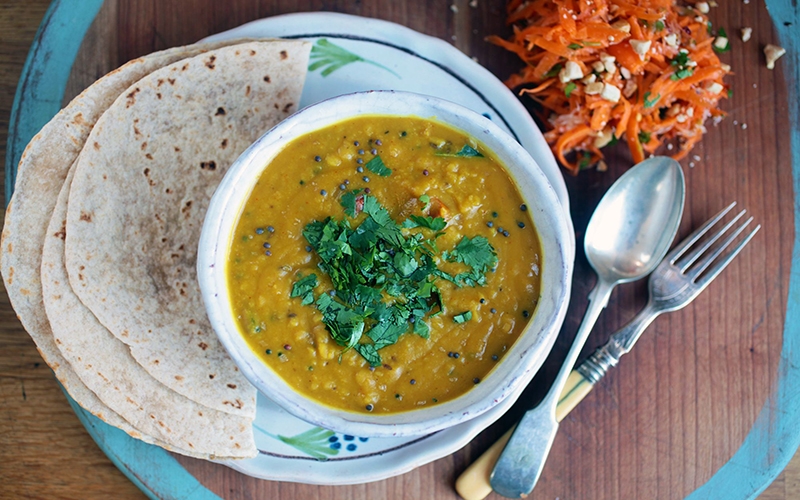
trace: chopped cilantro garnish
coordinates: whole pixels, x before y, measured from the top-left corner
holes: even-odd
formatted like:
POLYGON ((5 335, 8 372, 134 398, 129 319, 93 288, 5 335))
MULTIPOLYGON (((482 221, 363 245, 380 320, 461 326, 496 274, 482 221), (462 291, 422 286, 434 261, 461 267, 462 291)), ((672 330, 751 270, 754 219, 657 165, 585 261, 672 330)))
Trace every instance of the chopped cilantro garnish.
POLYGON ((345 214, 352 218, 356 217, 363 207, 363 196, 361 199, 357 195, 363 190, 359 189, 358 190, 350 191, 343 194, 340 200, 340 205, 344 208, 345 214))
POLYGON ((717 33, 717 37, 726 38, 726 45, 722 48, 717 47, 716 43, 712 44, 714 51, 721 53, 728 52, 730 49, 730 44, 729 39, 726 32, 723 28, 719 28, 717 33))
POLYGON ((455 153, 441 152, 437 152, 435 156, 446 157, 483 157, 484 155, 474 148, 469 145, 464 145, 459 151, 455 153))
POLYGON ((570 82, 565 86, 564 91, 566 97, 570 97, 572 92, 577 88, 577 86, 574 82, 570 82))
POLYGON ((314 274, 310 274, 294 283, 290 296, 291 297, 302 297, 302 304, 306 305, 314 303, 313 290, 317 285, 317 276, 314 274))
POLYGON ((455 276, 455 281, 464 283, 470 286, 485 285, 485 273, 495 267, 497 263, 497 258, 494 249, 485 237, 477 236, 471 239, 468 237, 463 237, 453 250, 448 253, 446 257, 448 261, 455 262, 459 262, 465 264, 471 268, 470 272, 461 273, 455 276))
POLYGON ((676 68, 675 72, 669 77, 673 81, 683 79, 693 74, 693 69, 688 65, 690 61, 688 52, 679 52, 674 59, 670 60, 670 64, 676 68))
POLYGON ((650 132, 640 131, 638 135, 638 138, 640 142, 645 144, 650 142, 651 138, 651 134, 650 132))
POLYGON ((463 323, 472 319, 472 312, 470 311, 465 311, 453 317, 453 321, 456 323, 463 323))
POLYGON ((650 108, 654 106, 656 102, 661 98, 660 94, 656 95, 653 99, 649 99, 651 92, 650 93, 649 91, 644 93, 643 99, 644 103, 644 108, 650 108))
POLYGON ((433 218, 428 216, 409 215, 409 220, 404 221, 401 227, 407 228, 422 227, 436 231, 440 231, 445 228, 446 224, 445 220, 440 217, 433 218))
POLYGON ((661 31, 665 29, 665 25, 663 21, 659 20, 657 20, 654 25, 655 31, 661 31))
POLYGON ((419 197, 419 201, 426 205, 430 203, 430 198, 428 195, 424 194, 419 197))
POLYGON ((554 65, 550 70, 543 75, 544 78, 549 78, 557 76, 560 71, 563 67, 562 63, 557 63, 559 64, 554 65))
POLYGON ((570 43, 567 47, 572 50, 575 50, 583 48, 583 45, 576 43, 570 43))
MULTIPOLYGON (((447 224, 442 217, 412 215, 401 225, 394 221, 387 210, 374 198, 358 190, 343 194, 340 202, 348 217, 355 218, 362 210, 366 217, 358 226, 352 227, 349 219, 339 221, 329 218, 307 224, 302 234, 319 258, 318 268, 330 278, 332 289, 314 296, 318 282, 315 274, 299 278, 292 287, 291 296, 301 298, 304 305, 315 303, 331 336, 345 350, 354 349, 373 366, 381 365, 380 349, 396 342, 401 335, 410 331, 426 339, 431 332, 425 319, 441 313, 444 308, 436 282, 439 277, 460 286, 477 286, 486 284, 486 273, 497 265, 497 255, 487 239, 479 236, 473 238, 463 237, 453 249, 440 255, 443 260, 462 263, 469 269, 454 276, 438 268, 433 258, 439 253, 435 242, 447 224), (401 227, 428 229, 437 232, 429 238, 422 232, 403 233, 401 227)), ((457 315, 462 322, 471 319, 471 311, 457 315)))
POLYGON ((382 160, 379 155, 373 158, 364 165, 369 170, 381 176, 388 176, 392 174, 392 170, 387 167, 382 160))
POLYGON ((592 156, 591 154, 587 152, 583 152, 582 158, 580 159, 579 164, 579 169, 583 169, 587 167, 591 164, 592 156))

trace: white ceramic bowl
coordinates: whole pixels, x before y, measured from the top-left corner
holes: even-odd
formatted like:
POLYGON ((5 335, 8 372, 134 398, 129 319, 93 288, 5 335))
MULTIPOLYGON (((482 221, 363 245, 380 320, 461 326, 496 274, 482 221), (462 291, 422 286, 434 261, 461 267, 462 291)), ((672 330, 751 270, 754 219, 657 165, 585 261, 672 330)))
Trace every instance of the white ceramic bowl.
POLYGON ((367 437, 423 435, 473 419, 508 398, 515 398, 541 366, 555 341, 564 318, 569 299, 572 270, 570 230, 561 205, 546 177, 532 158, 519 144, 485 117, 458 105, 436 98, 403 92, 373 91, 339 96, 308 107, 296 113, 269 131, 248 148, 231 167, 213 196, 203 225, 198 254, 198 277, 208 316, 220 340, 244 374, 259 391, 299 418, 342 433, 367 437), (464 395, 448 402, 391 415, 368 415, 331 408, 298 393, 264 363, 248 346, 235 322, 226 283, 226 268, 231 239, 243 204, 266 165, 293 139, 351 117, 374 114, 419 117, 436 120, 469 135, 494 153, 510 174, 529 209, 542 245, 541 296, 536 309, 524 331, 502 359, 482 381, 464 395))

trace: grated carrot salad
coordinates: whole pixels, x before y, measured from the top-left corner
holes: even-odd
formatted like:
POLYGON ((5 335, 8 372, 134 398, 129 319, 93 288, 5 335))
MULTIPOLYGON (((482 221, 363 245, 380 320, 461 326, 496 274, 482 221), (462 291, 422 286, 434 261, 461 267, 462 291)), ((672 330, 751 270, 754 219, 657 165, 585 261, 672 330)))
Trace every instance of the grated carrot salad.
POLYGON ((720 99, 728 96, 722 77, 731 72, 728 65, 721 63, 715 51, 726 51, 729 47, 724 31, 713 32, 707 17, 694 6, 679 6, 672 0, 510 0, 507 5, 508 23, 514 26, 510 41, 491 35, 488 40, 517 54, 527 64, 519 73, 511 76, 505 84, 513 89, 525 86, 519 95, 526 94, 539 104, 543 121, 549 129, 544 135, 559 162, 573 174, 603 158, 601 148, 624 138, 636 164, 666 143, 677 143, 674 159, 684 158, 706 130, 703 124, 707 118, 725 116, 718 106, 720 99))

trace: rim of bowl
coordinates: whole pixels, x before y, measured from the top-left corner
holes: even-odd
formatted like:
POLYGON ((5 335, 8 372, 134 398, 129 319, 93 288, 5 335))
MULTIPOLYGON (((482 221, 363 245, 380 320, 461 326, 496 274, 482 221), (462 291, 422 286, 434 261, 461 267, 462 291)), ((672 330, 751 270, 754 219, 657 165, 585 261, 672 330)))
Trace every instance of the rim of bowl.
POLYGON ((475 418, 500 403, 519 396, 521 385, 526 385, 541 366, 554 343, 566 313, 571 285, 572 263, 568 256, 569 232, 565 214, 554 190, 536 162, 517 142, 484 116, 446 100, 407 92, 391 91, 367 91, 338 96, 304 108, 280 123, 260 137, 233 163, 212 197, 204 222, 199 243, 197 269, 200 288, 210 322, 221 342, 244 375, 261 392, 296 417, 323 427, 348 434, 372 437, 410 436, 427 434, 475 418), (480 383, 462 395, 443 403, 398 413, 374 415, 351 412, 327 406, 299 393, 263 362, 248 346, 234 319, 228 294, 226 266, 232 235, 243 206, 260 175, 278 153, 295 138, 350 118, 363 115, 413 116, 436 121, 471 136, 492 152, 512 179, 529 210, 539 237, 542 253, 540 299, 526 326, 506 354, 480 383))

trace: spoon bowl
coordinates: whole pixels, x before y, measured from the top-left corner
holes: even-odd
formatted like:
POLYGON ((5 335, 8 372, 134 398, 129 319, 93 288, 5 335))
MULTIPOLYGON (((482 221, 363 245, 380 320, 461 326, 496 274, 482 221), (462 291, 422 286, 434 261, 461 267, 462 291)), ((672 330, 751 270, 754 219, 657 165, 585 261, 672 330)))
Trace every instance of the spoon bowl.
POLYGON ((590 264, 601 279, 619 284, 637 280, 652 272, 667 252, 681 219, 685 188, 683 173, 678 163, 667 157, 654 157, 642 162, 622 175, 604 195, 589 221, 584 240, 584 250, 590 264))

